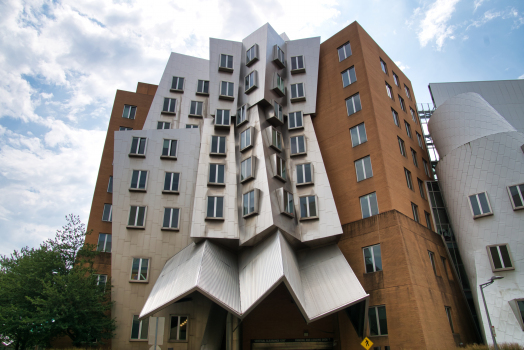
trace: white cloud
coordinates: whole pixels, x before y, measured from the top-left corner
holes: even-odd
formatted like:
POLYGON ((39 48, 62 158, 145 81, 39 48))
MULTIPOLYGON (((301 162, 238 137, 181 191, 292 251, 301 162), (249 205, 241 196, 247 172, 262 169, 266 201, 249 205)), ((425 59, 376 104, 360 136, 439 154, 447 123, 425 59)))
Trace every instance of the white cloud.
POLYGON ((395 61, 394 63, 403 71, 404 71, 410 68, 409 66, 405 65, 403 65, 401 61, 395 61))
POLYGON ((474 12, 483 4, 486 0, 475 0, 474 3, 474 12))
POLYGON ((503 12, 496 12, 492 10, 487 10, 484 14, 480 19, 474 21, 470 24, 467 26, 466 30, 468 30, 472 27, 476 27, 477 28, 496 18, 503 16, 503 12))
POLYGON ((426 9, 419 8, 415 9, 414 14, 417 16, 422 15, 424 17, 419 26, 418 37, 420 45, 424 47, 430 42, 434 41, 438 50, 441 50, 445 40, 448 39, 454 39, 453 33, 456 27, 448 24, 455 10, 455 7, 459 0, 437 0, 426 9))
POLYGON ((517 78, 519 79, 524 79, 524 74, 522 74, 522 75, 517 78))

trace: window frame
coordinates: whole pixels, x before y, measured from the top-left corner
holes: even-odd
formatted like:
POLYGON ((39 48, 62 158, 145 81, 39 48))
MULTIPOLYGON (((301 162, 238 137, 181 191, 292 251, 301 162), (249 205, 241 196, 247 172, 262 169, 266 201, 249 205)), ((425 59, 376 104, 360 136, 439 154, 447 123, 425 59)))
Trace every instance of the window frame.
POLYGON ((394 123, 397 127, 401 128, 401 126, 399 116, 397 111, 392 108, 391 109, 393 118, 394 122, 394 123))
POLYGON ((426 198, 424 191, 424 183, 421 179, 417 178, 417 181, 419 189, 420 194, 423 199, 427 199, 426 198))
POLYGON ((253 147, 254 129, 254 128, 250 126, 245 129, 241 132, 240 131, 239 140, 239 148, 240 152, 243 152, 253 147), (242 138, 244 137, 246 141, 246 145, 245 143, 243 148, 242 146, 242 138), (248 139, 249 137, 249 143, 247 143, 248 139), (245 137, 242 135, 246 135, 245 137))
POLYGON ((104 289, 107 283, 108 275, 106 274, 94 274, 95 277, 96 275, 96 284, 97 286, 101 286, 101 279, 103 279, 102 285, 103 283, 103 288, 100 289, 104 289))
POLYGON ((246 103, 239 108, 237 109, 236 120, 236 126, 239 126, 249 121, 248 109, 248 105, 246 103), (244 116, 244 118, 241 118, 241 116, 244 116))
POLYGON ((180 224, 181 208, 171 207, 164 207, 164 212, 161 229, 163 231, 179 231, 180 229, 180 224), (169 210, 169 216, 170 214, 169 222, 170 226, 166 227, 164 225, 166 217, 165 218, 167 211, 165 210, 169 210), (171 226, 173 223, 173 217, 176 209, 177 212, 176 225, 177 226, 173 227, 171 226))
POLYGON ((314 166, 312 162, 308 162, 304 163, 296 164, 295 171, 296 169, 296 185, 297 187, 301 186, 305 186, 314 184, 314 166), (306 179, 307 179, 306 172, 306 165, 309 165, 309 168, 311 181, 307 182, 306 179), (298 168, 301 167, 302 169, 302 176, 304 181, 303 182, 299 182, 299 172, 298 168))
POLYGON ((285 96, 286 93, 285 82, 281 75, 277 72, 275 72, 273 78, 273 84, 271 88, 271 90, 281 97, 285 96))
POLYGON ((206 210, 206 215, 205 220, 211 220, 224 221, 225 219, 224 206, 225 196, 220 196, 215 195, 211 196, 207 196, 206 199, 206 210), (216 216, 217 213, 218 203, 218 198, 222 198, 222 216, 220 217, 216 216), (209 202, 212 198, 213 200, 213 213, 215 216, 208 216, 209 212, 208 213, 209 206, 209 202))
POLYGON ((258 74, 256 70, 253 70, 246 75, 244 79, 244 94, 248 94, 252 91, 258 87, 258 74))
POLYGON ((112 222, 112 203, 104 203, 102 219, 102 221, 107 222, 112 222), (106 216, 106 208, 108 208, 107 206, 109 206, 109 213, 107 220, 104 220, 104 219, 106 216))
POLYGON ((394 101, 394 97, 392 88, 386 81, 385 83, 386 89, 388 97, 392 100, 394 101))
POLYGON ((282 133, 276 127, 272 126, 270 126, 267 130, 267 136, 269 140, 269 146, 279 152, 281 152, 284 146, 282 133), (277 143, 276 145, 274 142, 275 140, 277 143))
POLYGON ((346 109, 349 117, 350 116, 362 110, 362 101, 361 101, 359 93, 357 91, 357 93, 349 97, 345 100, 346 104, 346 109), (350 100, 353 108, 353 112, 351 114, 348 107, 348 102, 350 102, 350 100), (358 98, 358 104, 359 109, 357 109, 357 105, 355 101, 356 98, 358 98))
POLYGON ((273 63, 282 69, 286 67, 285 52, 281 49, 279 45, 274 45, 273 54, 273 63))
POLYGON ((270 113, 269 114, 268 121, 274 125, 279 126, 283 125, 284 121, 283 106, 275 100, 273 100, 272 103, 273 110, 268 112, 270 113))
POLYGON ((435 258, 435 253, 431 251, 428 250, 428 253, 431 266, 434 272, 435 277, 436 276, 439 276, 437 272, 437 270, 435 258))
POLYGON ((426 227, 431 230, 432 230, 431 218, 431 214, 426 211, 424 211, 426 223, 426 227))
POLYGON ((191 100, 190 105, 190 110, 188 115, 189 117, 193 117, 202 118, 204 113, 204 110, 203 101, 191 100), (198 113, 198 109, 199 104, 201 107, 201 114, 195 114, 198 113), (195 108, 193 111, 193 106, 195 106, 195 108), (196 113, 191 113, 194 112, 196 113))
POLYGON ((295 112, 290 112, 288 115, 288 130, 294 130, 303 129, 304 127, 304 120, 302 111, 293 111, 295 112), (293 128, 291 125, 291 120, 293 120, 295 125, 293 128), (299 127, 297 121, 298 120, 299 120, 300 118, 301 125, 299 127), (297 115, 300 115, 299 119, 297 117, 297 115))
POLYGON ((133 157, 144 157, 146 156, 148 140, 147 137, 132 136, 131 147, 131 149, 128 155, 128 156, 133 157), (142 140, 144 140, 144 144, 143 153, 139 153, 142 140), (133 152, 133 143, 136 138, 138 140, 135 149, 136 152, 133 152))
POLYGON ((420 223, 420 218, 418 210, 418 205, 414 204, 416 203, 411 202, 412 211, 413 215, 413 220, 418 223, 420 223))
POLYGON ((486 246, 488 257, 492 271, 493 272, 497 272, 515 270, 515 265, 513 257, 509 248, 509 244, 507 243, 497 243, 499 244, 494 244, 486 246), (501 263, 503 267, 501 268, 496 268, 490 248, 495 248, 493 247, 498 247, 497 252, 499 260, 501 263), (506 263, 504 261, 500 248, 501 246, 505 246, 507 250, 508 255, 511 265, 511 267, 506 267, 506 263))
POLYGON ((397 136, 399 147, 401 155, 407 158, 407 156, 405 148, 405 144, 404 140, 397 136))
POLYGON ((272 157, 273 157, 274 169, 275 169, 274 176, 275 177, 284 182, 288 181, 287 180, 288 173, 286 160, 284 158, 277 154, 273 154, 272 157))
POLYGON ((242 193, 242 214, 243 218, 246 218, 255 215, 259 213, 259 190, 255 188, 246 191, 242 193), (246 214, 245 210, 245 206, 246 194, 247 196, 247 200, 250 201, 251 199, 251 193, 253 197, 253 211, 248 211, 250 210, 249 203, 247 208, 248 210, 246 214))
POLYGON ((424 149, 423 145, 425 144, 423 143, 421 134, 418 133, 418 131, 416 131, 417 138, 418 144, 421 149, 424 149))
POLYGON ((161 114, 170 115, 176 115, 177 99, 168 97, 164 97, 164 102, 163 102, 161 114), (166 107, 167 104, 167 110, 165 109, 166 107))
POLYGON ((357 81, 356 73, 354 65, 350 67, 341 72, 341 76, 343 85, 343 89, 344 88, 351 85, 352 84, 357 81), (344 77, 347 72, 347 81, 350 83, 346 85, 345 84, 344 77), (354 80, 351 79, 352 76, 351 71, 353 74, 354 80))
POLYGON ((365 274, 373 273, 381 271, 383 271, 382 260, 382 255, 380 246, 380 242, 379 244, 375 244, 370 246, 363 247, 362 250, 364 262, 364 266, 365 274), (366 261, 366 257, 365 250, 368 248, 371 254, 371 261, 373 266, 372 271, 368 271, 366 261), (375 256, 374 247, 379 247, 380 253, 380 267, 376 267, 377 263, 375 259, 375 256))
POLYGON ((404 88, 406 95, 410 100, 412 99, 410 89, 406 86, 408 85, 404 84, 404 88))
POLYGON ((283 204, 282 209, 283 209, 281 213, 290 217, 295 217, 295 204, 294 197, 293 193, 284 189, 282 191, 282 196, 283 204), (288 199, 290 195, 291 199, 291 205, 289 205, 290 203, 288 199), (292 212, 289 209, 291 208, 292 212))
POLYGON ((381 65, 381 69, 385 74, 389 76, 388 72, 387 65, 383 59, 379 57, 381 65))
POLYGON ((406 133, 408 137, 412 139, 412 134, 410 124, 406 121, 404 119, 405 125, 406 133))
POLYGON ((210 149, 210 153, 208 154, 215 156, 226 156, 227 154, 227 138, 226 136, 216 135, 211 135, 210 149), (224 152, 220 152, 220 141, 223 137, 224 141, 224 152), (213 152, 213 139, 216 138, 217 138, 217 144, 216 142, 217 147, 216 152, 213 152))
POLYGON ((380 214, 380 212, 378 204, 378 200, 377 196, 375 190, 375 192, 369 193, 365 195, 359 197, 359 202, 361 209, 362 219, 368 218, 376 215, 380 214), (362 205, 362 200, 365 199, 368 206, 368 208, 370 215, 365 217, 364 218, 364 213, 362 205), (370 198, 371 198, 374 197, 376 202, 377 212, 378 213, 374 214, 373 215, 371 202, 370 198))
POLYGON ((129 282, 132 283, 148 283, 150 275, 151 259, 152 258, 148 257, 134 256, 136 257, 131 257, 131 267, 129 277, 129 282), (142 267, 142 263, 144 260, 148 260, 148 264, 146 273, 147 275, 145 279, 141 280, 140 278, 142 267), (138 273, 137 278, 138 276, 138 279, 134 279, 132 278, 133 274, 133 267, 135 259, 139 259, 138 273))
POLYGON ((97 250, 98 252, 111 253, 112 247, 112 234, 104 233, 99 233, 99 235, 97 243, 97 250), (100 238, 103 237, 103 240, 102 249, 100 249, 100 238), (109 252, 108 249, 108 242, 109 244, 109 252), (109 237, 109 241, 108 239, 109 237))
POLYGON ((290 87, 291 92, 290 93, 290 103, 304 101, 306 100, 306 87, 304 83, 303 82, 299 82, 297 83, 291 84, 290 87), (299 95, 299 85, 302 85, 302 89, 303 95, 299 95), (293 92, 296 92, 296 97, 291 97, 293 96, 293 92), (294 88, 295 86, 296 88, 296 89, 294 88))
POLYGON ((314 195, 305 195, 299 196, 299 200, 298 204, 300 209, 300 216, 299 220, 301 221, 314 220, 319 219, 319 213, 318 198, 317 196, 313 194, 314 195), (306 212, 307 216, 302 217, 302 198, 307 198, 306 201, 306 212), (311 207, 309 198, 314 198, 315 210, 315 215, 312 216, 310 215, 311 207))
POLYGON ((298 135, 290 137, 290 157, 300 156, 303 155, 307 155, 307 139, 305 135, 303 134, 299 135, 298 135), (299 145, 299 138, 303 138, 304 150, 303 152, 300 152, 299 145), (293 146, 292 148, 293 143, 293 139, 297 139, 296 144, 297 152, 295 153, 293 153, 293 146))
POLYGON ((128 218, 126 228, 131 229, 145 229, 146 224, 147 210, 147 206, 134 205, 130 205, 130 208, 128 214, 128 218), (143 221, 143 225, 136 225, 138 224, 138 220, 140 208, 144 208, 143 221), (131 215, 133 208, 136 208, 135 213, 135 219, 134 224, 130 224, 131 216, 131 215))
POLYGON ((166 130, 170 129, 171 125, 171 123, 169 122, 161 121, 157 121, 157 130, 166 130))
POLYGON ((409 106, 411 117, 412 115, 412 119, 416 126, 418 124, 416 112, 410 107, 409 106))
POLYGON ((251 157, 247 157, 240 162, 240 183, 242 183, 246 182, 255 178, 255 174, 256 158, 255 156, 249 156, 251 157), (243 179, 242 178, 243 174, 243 170, 245 167, 246 171, 248 169, 250 170, 250 174, 243 179), (247 165, 243 166, 243 163, 249 160, 250 158, 250 164, 248 168, 247 162, 246 164, 247 165))
POLYGON ((370 155, 361 158, 355 161, 354 162, 354 163, 356 174, 357 183, 373 177, 373 173, 370 155), (367 177, 366 171, 366 167, 365 160, 369 158, 369 166, 371 171, 371 175, 367 177), (361 165, 361 169, 364 177, 359 180, 359 170, 358 166, 361 165))
POLYGON ((159 159, 176 160, 177 160, 178 149, 178 145, 179 143, 177 139, 163 139, 162 144, 162 152, 159 159), (166 141, 168 141, 167 153, 168 154, 164 155, 165 145, 166 141), (174 145, 175 149, 174 155, 171 154, 173 149, 173 143, 175 146, 174 145))
POLYGON ((184 77, 179 77, 173 76, 172 78, 172 82, 170 90, 170 92, 182 92, 184 91, 185 79, 184 77), (182 87, 180 90, 180 79, 182 79, 182 87), (175 77, 177 82, 176 84, 176 88, 172 87, 175 86, 174 81, 175 83, 175 77))
POLYGON ((166 171, 165 173, 164 180, 164 184, 163 188, 162 193, 167 194, 179 194, 180 183, 181 179, 181 173, 177 172, 170 172, 166 171), (168 190, 165 189, 167 176, 169 173, 170 175, 170 184, 169 188, 172 188, 168 190), (172 189, 174 182, 175 174, 178 174, 177 188, 174 190, 172 189))
POLYGON ((229 109, 216 109, 215 115, 214 122, 215 127, 226 128, 230 128, 231 124, 231 110, 229 109), (227 116, 228 124, 224 123, 225 119, 226 119, 225 114, 227 114, 227 116), (219 117, 220 114, 220 123, 217 122, 219 117))
POLYGON ((259 53, 258 44, 255 44, 250 47, 250 48, 246 50, 246 57, 245 55, 246 61, 246 66, 250 67, 249 66, 259 60, 259 53), (251 55, 248 54, 251 52, 251 55))
POLYGON ((350 41, 347 42, 337 48, 337 52, 339 60, 339 62, 341 62, 346 59, 350 57, 352 55, 351 44, 350 46, 350 41), (341 54, 340 56, 341 51, 339 50, 343 49, 344 58, 341 59, 341 54), (349 47, 349 56, 346 49, 346 48, 347 47, 349 47))
POLYGON ((413 162, 413 163, 418 169, 419 165, 418 167, 417 152, 412 148, 410 148, 413 162))
POLYGON ((169 316, 169 335, 168 342, 175 343, 184 343, 189 341, 189 322, 190 318, 189 315, 171 314, 169 316), (186 318, 185 322, 186 330, 186 338, 184 339, 180 339, 180 334, 181 320, 182 316, 186 318), (173 327, 173 318, 176 317, 177 319, 177 335, 176 339, 171 337, 171 330, 173 327))
POLYGON ((219 93, 219 99, 226 100, 234 100, 235 96, 235 86, 234 82, 233 82, 222 80, 221 82, 220 80, 219 93), (223 94, 224 91, 223 90, 224 83, 226 83, 226 87, 227 89, 226 94, 223 94), (232 95, 229 95, 230 89, 232 85, 232 95))
POLYGON ((389 335, 387 331, 387 313, 386 306, 384 305, 377 305, 375 306, 370 306, 368 309, 368 323, 369 335, 370 337, 381 336, 387 336, 389 335), (377 323, 377 326, 378 334, 371 334, 371 328, 372 330, 371 323, 370 325, 371 320, 369 317, 369 313, 371 309, 374 309, 375 313, 375 319, 377 323), (380 308, 384 308, 385 313, 386 317, 386 333, 383 333, 381 329, 380 324, 379 312, 378 309, 380 308))
POLYGON ((209 163, 208 172, 208 180, 207 182, 208 186, 224 186, 226 185, 225 180, 226 182, 226 164, 218 163, 209 163), (216 166, 215 173, 215 182, 211 181, 212 167, 212 166, 216 166), (222 176, 224 181, 222 182, 218 182, 219 176, 219 170, 222 166, 222 176))
POLYGON ((352 148, 356 147, 368 141, 367 134, 365 127, 365 122, 363 122, 359 124, 354 126, 355 127, 350 128, 350 135, 352 143, 352 148), (360 126, 362 126, 364 131, 363 132, 363 137, 362 136, 360 130, 361 132, 360 126), (355 132, 355 138, 352 130, 356 130, 355 132), (355 139, 356 137, 356 141, 359 143, 355 144, 355 139), (362 138, 365 138, 364 142, 363 140, 362 142, 362 138))
POLYGON ((107 193, 113 193, 113 177, 112 175, 110 176, 109 177, 107 191, 107 193))
POLYGON ((210 82, 209 80, 199 79, 197 79, 197 84, 196 95, 207 96, 209 96, 209 92, 210 82), (201 89, 199 89, 200 87, 201 85, 201 89))
POLYGON ((148 333, 149 323, 150 317, 146 318, 148 323, 144 322, 146 320, 140 320, 138 319, 139 315, 133 315, 132 321, 131 324, 131 333, 129 339, 129 341, 137 342, 142 341, 148 341, 148 333), (135 318, 136 316, 136 321, 138 321, 138 336, 137 338, 133 338, 133 327, 135 322, 135 318), (146 331, 145 338, 142 337, 143 327, 146 331))
POLYGON ((397 74, 392 71, 392 73, 395 85, 398 87, 400 87, 400 82, 398 77, 397 74))
POLYGON ((407 112, 406 109, 405 101, 404 100, 400 95, 398 95, 399 103, 401 107, 401 109, 405 112, 407 112))
POLYGON ((506 187, 508 194, 510 198, 510 202, 512 206, 513 211, 521 210, 524 209, 524 183, 519 183, 521 184, 510 185, 506 187), (511 193, 511 189, 512 187, 516 187, 517 194, 522 204, 521 206, 517 206, 511 193))
POLYGON ((122 118, 127 119, 134 120, 136 116, 137 108, 137 106, 130 105, 126 104, 124 104, 123 112, 122 114, 122 118), (127 115, 126 113, 126 107, 129 107, 127 115), (134 111, 133 112, 133 113, 130 112, 134 111))
POLYGON ((413 181, 412 180, 412 175, 410 171, 406 168, 404 168, 405 176, 407 184, 407 186, 410 190, 414 191, 413 181))
POLYGON ((196 128, 197 129, 199 128, 198 124, 186 124, 185 128, 188 129, 192 129, 196 128))
POLYGON ((453 335, 454 333, 455 335, 454 328, 451 313, 451 307, 447 306, 445 306, 445 310, 450 326, 453 335))
POLYGON ((119 129, 119 131, 129 131, 134 129, 130 127, 120 126, 119 129))
POLYGON ((431 176, 429 170, 428 162, 423 158, 422 157, 423 165, 424 169, 427 176, 431 178, 431 176))
POLYGON ((298 56, 293 56, 290 58, 291 62, 290 73, 293 74, 303 73, 306 71, 305 66, 305 59, 303 55, 296 55, 298 56), (302 57, 302 67, 299 67, 298 61, 298 57, 302 57), (296 59, 296 67, 298 68, 293 69, 293 59, 296 59))
POLYGON ((128 190, 131 192, 145 192, 147 191, 148 179, 149 175, 147 170, 141 170, 133 169, 132 172, 131 178, 131 182, 128 190), (135 174, 135 172, 138 172, 138 176, 136 184, 136 187, 133 187, 133 178, 135 174), (142 177, 145 172, 145 183, 144 188, 140 188, 140 183, 142 179, 142 177))
POLYGON ((468 203, 474 220, 481 217, 490 216, 494 214, 493 211, 489 198, 487 191, 482 191, 484 192, 479 192, 468 196, 468 203), (480 194, 485 194, 485 197, 490 211, 485 213, 483 211, 481 203, 479 197, 480 194), (481 212, 481 214, 475 215, 473 208, 471 197, 475 196, 477 203, 477 205, 481 212))
POLYGON ((234 71, 234 57, 233 55, 225 54, 221 53, 219 56, 218 69, 219 71, 228 72, 230 73, 234 71), (223 66, 222 63, 222 56, 225 56, 226 58, 226 66, 223 66), (231 67, 228 66, 229 61, 229 57, 231 57, 231 67))

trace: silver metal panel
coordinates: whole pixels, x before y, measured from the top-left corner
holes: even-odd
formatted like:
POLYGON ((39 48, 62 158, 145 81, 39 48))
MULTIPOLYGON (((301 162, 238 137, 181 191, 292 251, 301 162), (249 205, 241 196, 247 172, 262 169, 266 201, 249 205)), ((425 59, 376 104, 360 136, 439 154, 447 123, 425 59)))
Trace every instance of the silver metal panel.
MULTIPOLYGON (((301 306, 304 305, 306 300, 305 297, 301 279, 298 261, 296 255, 292 249, 290 245, 286 240, 282 234, 278 234, 281 248, 283 267, 284 274, 287 282, 292 293, 297 301, 301 306)), ((303 312, 305 311, 301 310, 303 312)))

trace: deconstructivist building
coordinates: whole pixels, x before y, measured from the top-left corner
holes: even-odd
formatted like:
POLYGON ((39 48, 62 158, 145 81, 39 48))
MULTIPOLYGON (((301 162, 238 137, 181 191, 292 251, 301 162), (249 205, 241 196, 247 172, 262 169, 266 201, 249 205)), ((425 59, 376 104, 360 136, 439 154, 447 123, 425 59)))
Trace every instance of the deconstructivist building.
POLYGON ((295 40, 279 34, 267 23, 240 42, 210 38, 209 60, 172 53, 158 86, 139 83, 136 93, 117 91, 88 225, 94 232, 86 241, 98 244, 100 283, 111 282, 117 328, 111 347, 115 349, 148 349, 156 343, 162 349, 357 349, 366 336, 375 349, 450 349, 459 344, 478 341, 473 318, 444 240, 436 233, 425 185, 433 176, 410 81, 356 21, 321 44, 319 37, 295 40))

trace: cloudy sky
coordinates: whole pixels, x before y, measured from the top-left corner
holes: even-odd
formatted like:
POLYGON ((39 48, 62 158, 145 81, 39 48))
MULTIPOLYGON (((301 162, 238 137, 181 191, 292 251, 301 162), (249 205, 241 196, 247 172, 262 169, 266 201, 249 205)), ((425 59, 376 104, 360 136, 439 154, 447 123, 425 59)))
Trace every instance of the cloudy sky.
POLYGON ((26 245, 36 246, 65 223, 64 216, 73 212, 87 222, 108 121, 116 89, 135 91, 137 82, 158 83, 171 51, 208 58, 208 38, 213 37, 239 41, 268 21, 279 32, 286 32, 291 39, 320 35, 323 41, 356 19, 412 81, 418 102, 431 102, 427 88, 428 82, 524 79, 524 2, 520 0, 284 0, 207 0, 173 1, 98 0, 88 1, 2 0, 0 6, 0 145, 0 254, 7 254, 26 245))

